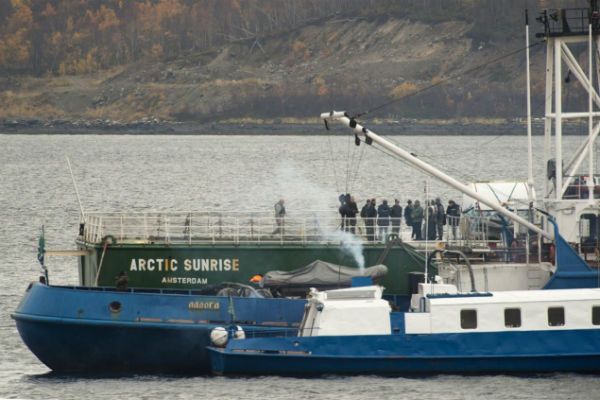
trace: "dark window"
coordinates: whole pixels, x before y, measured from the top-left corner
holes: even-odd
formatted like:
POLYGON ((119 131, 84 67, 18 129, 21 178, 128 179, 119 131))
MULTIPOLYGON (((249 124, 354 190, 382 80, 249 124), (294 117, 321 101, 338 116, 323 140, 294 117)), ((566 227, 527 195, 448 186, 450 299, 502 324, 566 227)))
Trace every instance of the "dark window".
POLYGON ((593 306, 592 309, 592 324, 595 325, 600 325, 600 306, 593 306))
POLYGON ((564 308, 562 307, 549 307, 548 310, 548 325, 551 326, 564 326, 565 324, 565 317, 564 308))
POLYGON ((461 310, 461 328, 464 329, 476 329, 477 327, 477 311, 475 310, 461 310))
POLYGON ((509 328, 513 328, 520 327, 521 325, 521 310, 518 308, 507 308, 504 310, 504 314, 505 326, 509 328))

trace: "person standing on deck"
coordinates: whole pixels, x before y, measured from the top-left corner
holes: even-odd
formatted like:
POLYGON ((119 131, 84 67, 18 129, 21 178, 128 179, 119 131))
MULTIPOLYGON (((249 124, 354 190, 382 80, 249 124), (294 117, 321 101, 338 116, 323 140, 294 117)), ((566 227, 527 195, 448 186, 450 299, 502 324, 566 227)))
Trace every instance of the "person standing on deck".
POLYGON ((277 228, 273 231, 272 235, 279 234, 285 234, 284 225, 284 218, 286 214, 286 210, 284 204, 284 199, 280 199, 274 206, 275 213, 275 217, 277 228))
POLYGON ((436 236, 436 208, 435 201, 431 200, 427 209, 426 222, 427 228, 426 232, 428 240, 435 240, 436 236))
POLYGON ((443 205, 441 202, 440 198, 436 198, 435 203, 435 212, 436 222, 437 240, 443 240, 443 227, 446 223, 446 217, 443 205))
POLYGON ((349 231, 353 234, 357 233, 356 232, 356 217, 358 213, 358 210, 356 202, 354 198, 355 197, 350 196, 347 203, 347 223, 349 226, 349 231))
POLYGON ((370 204, 370 205, 367 211, 367 220, 369 223, 370 229, 370 233, 369 240, 371 241, 375 241, 376 232, 375 231, 375 224, 377 217, 376 201, 375 198, 372 198, 370 204))
POLYGON ((424 215, 424 209, 420 206, 420 202, 421 201, 417 200, 414 202, 414 206, 411 211, 411 219, 414 235, 415 233, 415 240, 422 240, 422 235, 421 231, 422 223, 424 215))
POLYGON ((387 200, 383 200, 382 204, 377 208, 378 214, 377 223, 379 227, 379 239, 381 242, 385 242, 387 235, 390 223, 390 218, 391 210, 387 202, 387 200))
POLYGON ((371 204, 371 200, 367 199, 365 204, 362 208, 360 214, 360 215, 363 220, 365 227, 367 240, 371 240, 372 230, 372 224, 370 224, 369 217, 369 211, 371 204))
POLYGON ((456 231, 460 221, 460 215, 461 213, 460 206, 453 201, 454 200, 449 200, 448 205, 446 211, 448 221, 448 225, 450 226, 452 233, 452 238, 456 240, 456 231))
POLYGON ((339 198, 341 204, 339 208, 339 213, 341 217, 341 221, 340 228, 343 231, 347 231, 349 230, 349 226, 348 215, 350 211, 349 209, 349 205, 348 203, 350 199, 350 195, 348 194, 344 195, 342 194, 339 198))
POLYGON ((408 200, 404 210, 404 216, 406 225, 411 228, 411 239, 415 239, 416 238, 412 218, 413 205, 411 200, 408 200))
POLYGON ((392 232, 398 235, 399 235, 401 222, 402 218, 402 208, 399 203, 399 199, 395 199, 395 204, 392 206, 390 216, 391 216, 392 228, 392 232))

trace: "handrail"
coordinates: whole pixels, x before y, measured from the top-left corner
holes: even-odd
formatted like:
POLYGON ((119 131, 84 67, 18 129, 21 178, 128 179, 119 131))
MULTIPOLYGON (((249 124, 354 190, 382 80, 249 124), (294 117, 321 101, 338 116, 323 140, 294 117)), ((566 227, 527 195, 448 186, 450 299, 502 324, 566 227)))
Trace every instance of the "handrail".
MULTIPOLYGON (((407 226, 403 218, 390 218, 388 228, 381 233, 377 219, 372 219, 371 224, 367 225, 368 219, 357 217, 355 222, 341 224, 341 217, 335 212, 309 212, 286 216, 280 227, 276 222, 275 217, 269 213, 236 213, 218 214, 214 212, 182 213, 87 213, 82 241, 92 244, 100 244, 106 236, 118 237, 117 244, 127 244, 177 243, 184 244, 206 243, 215 244, 230 243, 235 245, 248 244, 291 244, 306 245, 314 243, 338 243, 349 240, 344 235, 339 235, 340 229, 355 234, 364 244, 386 241, 382 234, 397 233, 405 241, 411 241, 411 227, 407 226), (395 222, 399 222, 399 227, 395 228, 395 222), (371 231, 372 238, 366 235, 371 231)), ((462 214, 457 222, 451 216, 447 216, 447 223, 444 228, 443 241, 457 246, 486 246, 489 242, 489 216, 462 214)))

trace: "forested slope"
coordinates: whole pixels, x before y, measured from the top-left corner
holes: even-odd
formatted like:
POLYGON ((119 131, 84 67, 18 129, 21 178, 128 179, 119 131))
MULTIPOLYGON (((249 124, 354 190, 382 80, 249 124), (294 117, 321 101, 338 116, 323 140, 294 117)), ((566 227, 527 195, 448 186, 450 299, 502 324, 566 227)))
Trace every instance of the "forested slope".
MULTIPOLYGON (((480 65, 523 46, 523 8, 528 7, 534 15, 538 9, 562 4, 556 1, 484 0, 93 0, 12 0, 0 2, 0 118, 136 120, 144 118, 179 121, 266 120, 302 120, 332 108, 361 111, 394 98, 410 97, 380 112, 375 117, 390 119, 409 118, 447 119, 519 117, 523 115, 524 52, 466 74, 473 66, 480 65), (439 82, 443 83, 414 97, 409 94, 439 82)), ((533 49, 534 89, 539 109, 543 84, 543 45, 533 49)), ((569 1, 569 6, 586 5, 585 1, 569 1)))

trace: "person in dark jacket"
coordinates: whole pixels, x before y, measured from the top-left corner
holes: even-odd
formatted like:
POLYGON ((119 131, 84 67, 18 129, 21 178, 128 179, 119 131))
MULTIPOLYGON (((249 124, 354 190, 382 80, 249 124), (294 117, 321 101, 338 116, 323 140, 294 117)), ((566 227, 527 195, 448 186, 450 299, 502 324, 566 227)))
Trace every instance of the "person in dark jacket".
POLYGON ((390 216, 391 210, 387 202, 387 200, 383 200, 382 204, 378 207, 377 212, 378 214, 377 223, 379 227, 379 240, 384 242, 387 236, 388 231, 390 223, 390 216))
POLYGON ((411 211, 411 218, 413 230, 415 234, 415 240, 422 240, 422 233, 421 229, 424 215, 424 209, 420 206, 420 202, 421 201, 417 200, 414 202, 414 206, 411 211))
POLYGON ((371 205, 371 200, 367 199, 365 204, 362 208, 360 214, 360 215, 363 220, 365 227, 366 232, 365 233, 367 237, 367 240, 372 240, 371 238, 373 229, 372 224, 369 218, 369 212, 371 205))
POLYGON ((460 206, 453 201, 454 200, 449 200, 448 205, 446 211, 448 221, 448 225, 451 227, 452 235, 453 239, 456 239, 456 230, 459 225, 461 212, 460 206))
POLYGON ((435 201, 431 200, 427 209, 426 220, 426 234, 428 240, 435 240, 436 234, 436 210, 435 201))
POLYGON ((128 282, 128 278, 126 273, 122 270, 116 277, 116 278, 115 284, 117 291, 127 291, 128 282))
POLYGON ((367 220, 369 224, 367 228, 367 234, 368 238, 371 242, 375 240, 375 223, 377 219, 377 216, 376 199, 372 197, 369 208, 367 210, 367 220), (370 229, 370 234, 369 232, 370 229))
POLYGON ((347 218, 347 230, 354 234, 356 233, 356 217, 358 213, 358 209, 354 197, 351 196, 348 202, 347 203, 347 212, 346 210, 347 218))
POLYGON ((411 239, 415 239, 415 231, 413 225, 412 217, 413 205, 411 200, 408 200, 406 205, 404 209, 404 214, 405 222, 408 227, 411 227, 412 232, 411 233, 411 239))
POLYGON ((444 208, 441 202, 440 198, 436 198, 435 203, 435 212, 436 226, 437 240, 443 240, 443 227, 446 223, 446 216, 444 208))
POLYGON ((348 231, 349 229, 348 225, 349 225, 347 220, 348 218, 349 208, 348 203, 350 199, 350 194, 342 194, 339 196, 340 206, 338 210, 341 217, 340 229, 343 231, 348 231))
POLYGON ((391 217, 392 228, 392 232, 398 235, 400 231, 400 227, 403 214, 402 212, 402 208, 399 204, 399 200, 395 199, 394 205, 392 206, 390 215, 391 217))

